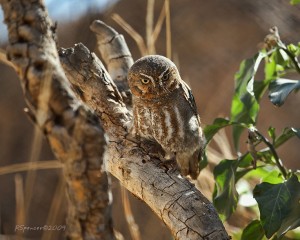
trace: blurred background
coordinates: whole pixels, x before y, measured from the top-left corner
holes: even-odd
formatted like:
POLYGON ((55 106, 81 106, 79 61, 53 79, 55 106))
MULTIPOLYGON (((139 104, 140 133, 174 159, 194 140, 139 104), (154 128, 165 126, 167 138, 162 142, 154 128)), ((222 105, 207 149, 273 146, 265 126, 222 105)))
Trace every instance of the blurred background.
MULTIPOLYGON (((258 50, 260 45, 272 26, 277 26, 284 43, 297 43, 300 39, 300 6, 291 6, 288 0, 228 0, 192 1, 170 0, 172 60, 179 66, 182 78, 191 85, 204 126, 212 123, 215 118, 229 116, 234 86, 234 75, 243 59, 252 57, 258 50)), ((17 75, 12 68, 0 62, 0 205, 0 234, 14 235, 18 214, 16 207, 16 198, 25 183, 27 172, 14 169, 12 173, 1 172, 5 167, 27 162, 32 158, 33 153, 37 148, 36 144, 42 141, 41 150, 37 158, 40 161, 50 161, 55 159, 46 141, 34 138, 34 127, 22 109, 26 107, 17 75)), ((51 18, 58 23, 58 46, 66 48, 80 42, 99 55, 96 44, 96 39, 89 29, 91 22, 96 19, 100 19, 113 27, 124 36, 135 60, 142 56, 139 49, 130 35, 112 19, 113 14, 118 14, 136 31, 142 36, 146 36, 145 21, 148 1, 134 0, 63 0, 47 0, 46 4, 51 18)), ((35 181, 30 185, 33 192, 28 210, 26 226, 42 226, 47 223, 54 202, 60 202, 51 221, 56 225, 63 225, 67 209, 64 191, 60 184, 61 170, 57 168, 35 171, 35 181)), ((262 101, 257 128, 266 135, 270 124, 279 131, 288 126, 299 127, 300 111, 299 112, 300 94, 291 94, 282 108, 273 107, 266 95, 262 101)), ((142 202, 130 195, 130 202, 143 239, 147 240, 154 239, 159 240, 172 238, 165 226, 142 202)), ((122 233, 125 239, 131 239, 124 215, 119 185, 115 178, 113 182, 114 206, 114 228, 122 233)), ((277 151, 286 166, 293 169, 300 169, 299 152, 299 140, 295 138, 277 151)), ((156 54, 166 55, 166 36, 165 23, 155 45, 156 54)), ((231 221, 231 230, 244 227, 251 215, 246 212, 244 218, 231 221)), ((7 45, 6 25, 0 23, 0 48, 5 49, 7 45)), ((154 10, 154 24, 159 17, 164 1, 155 1, 154 10)), ((31 239, 41 239, 43 231, 27 231, 26 236, 31 239)), ((226 154, 219 146, 220 159, 224 154, 235 156, 234 151, 230 146, 226 154)), ((63 231, 51 232, 51 239, 62 239, 63 231)), ((207 197, 212 192, 213 181, 207 180, 207 197)), ((230 128, 224 132, 225 141, 231 144, 230 128)), ((241 139, 242 148, 245 148, 246 136, 241 139)), ((4 17, 1 11, 0 17, 2 22, 4 17)), ((199 176, 199 186, 203 179, 199 176)))

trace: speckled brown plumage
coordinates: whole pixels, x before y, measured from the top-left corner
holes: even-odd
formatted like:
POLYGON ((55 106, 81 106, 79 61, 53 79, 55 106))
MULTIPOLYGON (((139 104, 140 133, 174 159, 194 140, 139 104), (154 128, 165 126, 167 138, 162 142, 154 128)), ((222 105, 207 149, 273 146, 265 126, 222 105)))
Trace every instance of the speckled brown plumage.
POLYGON ((165 57, 157 55, 150 55, 137 60, 130 69, 128 75, 128 80, 131 91, 133 95, 133 115, 134 119, 133 128, 133 132, 143 138, 156 141, 159 143, 168 155, 175 154, 177 163, 182 175, 189 175, 195 180, 199 173, 199 161, 205 142, 200 124, 200 120, 191 90, 181 78, 177 69, 174 63, 165 57))

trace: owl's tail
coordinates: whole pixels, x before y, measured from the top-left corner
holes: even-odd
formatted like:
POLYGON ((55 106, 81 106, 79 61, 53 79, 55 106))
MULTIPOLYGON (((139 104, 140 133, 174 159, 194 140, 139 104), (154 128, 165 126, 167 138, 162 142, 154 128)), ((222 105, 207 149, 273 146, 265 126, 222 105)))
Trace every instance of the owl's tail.
POLYGON ((202 150, 198 150, 193 153, 188 152, 176 153, 176 160, 181 173, 184 176, 190 175, 191 178, 195 180, 198 177, 199 173, 199 155, 201 151, 202 150))
POLYGON ((200 172, 199 165, 199 155, 201 155, 201 151, 196 151, 189 160, 189 175, 190 175, 192 179, 196 180, 200 172))

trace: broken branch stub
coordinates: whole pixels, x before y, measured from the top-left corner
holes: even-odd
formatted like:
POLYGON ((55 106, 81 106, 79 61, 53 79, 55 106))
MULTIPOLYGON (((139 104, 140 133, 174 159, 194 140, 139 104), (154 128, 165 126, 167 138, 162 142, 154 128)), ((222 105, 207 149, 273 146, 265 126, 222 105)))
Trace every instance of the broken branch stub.
POLYGON ((103 126, 110 139, 110 140, 117 139, 127 134, 128 128, 131 118, 131 114, 125 106, 123 99, 114 83, 102 63, 96 55, 88 50, 82 43, 74 45, 74 48, 64 49, 60 49, 59 54, 61 62, 66 74, 74 89, 76 89, 83 101, 97 113, 101 120, 103 126))
POLYGON ((124 37, 109 26, 108 26, 103 22, 99 20, 95 20, 91 25, 90 28, 96 35, 97 39, 97 45, 103 59, 107 67, 108 72, 111 77, 114 81, 118 88, 127 106, 131 106, 131 95, 128 84, 127 79, 127 73, 129 69, 132 65, 133 61, 132 57, 125 40, 124 37))

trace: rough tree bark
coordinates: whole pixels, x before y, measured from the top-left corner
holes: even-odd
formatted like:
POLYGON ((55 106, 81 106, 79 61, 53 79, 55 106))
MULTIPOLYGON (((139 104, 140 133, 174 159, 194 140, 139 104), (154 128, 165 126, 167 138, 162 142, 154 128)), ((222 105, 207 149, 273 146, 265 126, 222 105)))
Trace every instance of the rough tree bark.
POLYGON ((227 234, 213 206, 187 179, 180 177, 178 172, 167 172, 149 150, 149 146, 143 145, 129 134, 129 128, 131 120, 131 113, 125 102, 130 105, 130 95, 126 88, 125 75, 132 62, 130 54, 121 35, 98 20, 90 28, 97 34, 100 50, 108 66, 109 74, 105 69, 101 61, 82 44, 78 44, 73 48, 60 50, 60 59, 66 74, 72 86, 72 92, 60 66, 55 46, 53 28, 41 1, 0 0, 5 14, 5 21, 8 26, 10 45, 8 49, 8 56, 17 67, 26 98, 36 119, 36 123, 42 128, 50 143, 55 155, 64 162, 65 177, 67 182, 71 208, 69 216, 68 236, 72 239, 113 239, 110 211, 109 192, 109 183, 106 173, 99 171, 101 164, 104 142, 103 132, 98 121, 97 115, 108 138, 107 149, 105 153, 105 169, 116 176, 125 187, 149 206, 164 222, 170 229, 176 239, 229 239, 227 234), (83 103, 93 109, 95 113, 90 112, 83 103), (75 97, 74 92, 81 98, 82 102, 75 97), (111 74, 116 82, 112 81, 111 74))
POLYGON ((100 172, 105 145, 104 133, 97 117, 83 104, 79 101, 71 90, 70 86, 60 65, 54 38, 55 30, 49 18, 42 1, 0 0, 3 9, 8 30, 10 44, 7 49, 7 58, 12 61, 21 80, 21 84, 32 116, 37 124, 45 134, 55 155, 62 161, 65 179, 67 184, 67 190, 70 202, 67 223, 67 238, 72 239, 114 239, 111 216, 111 204, 109 179, 105 171, 100 172))

